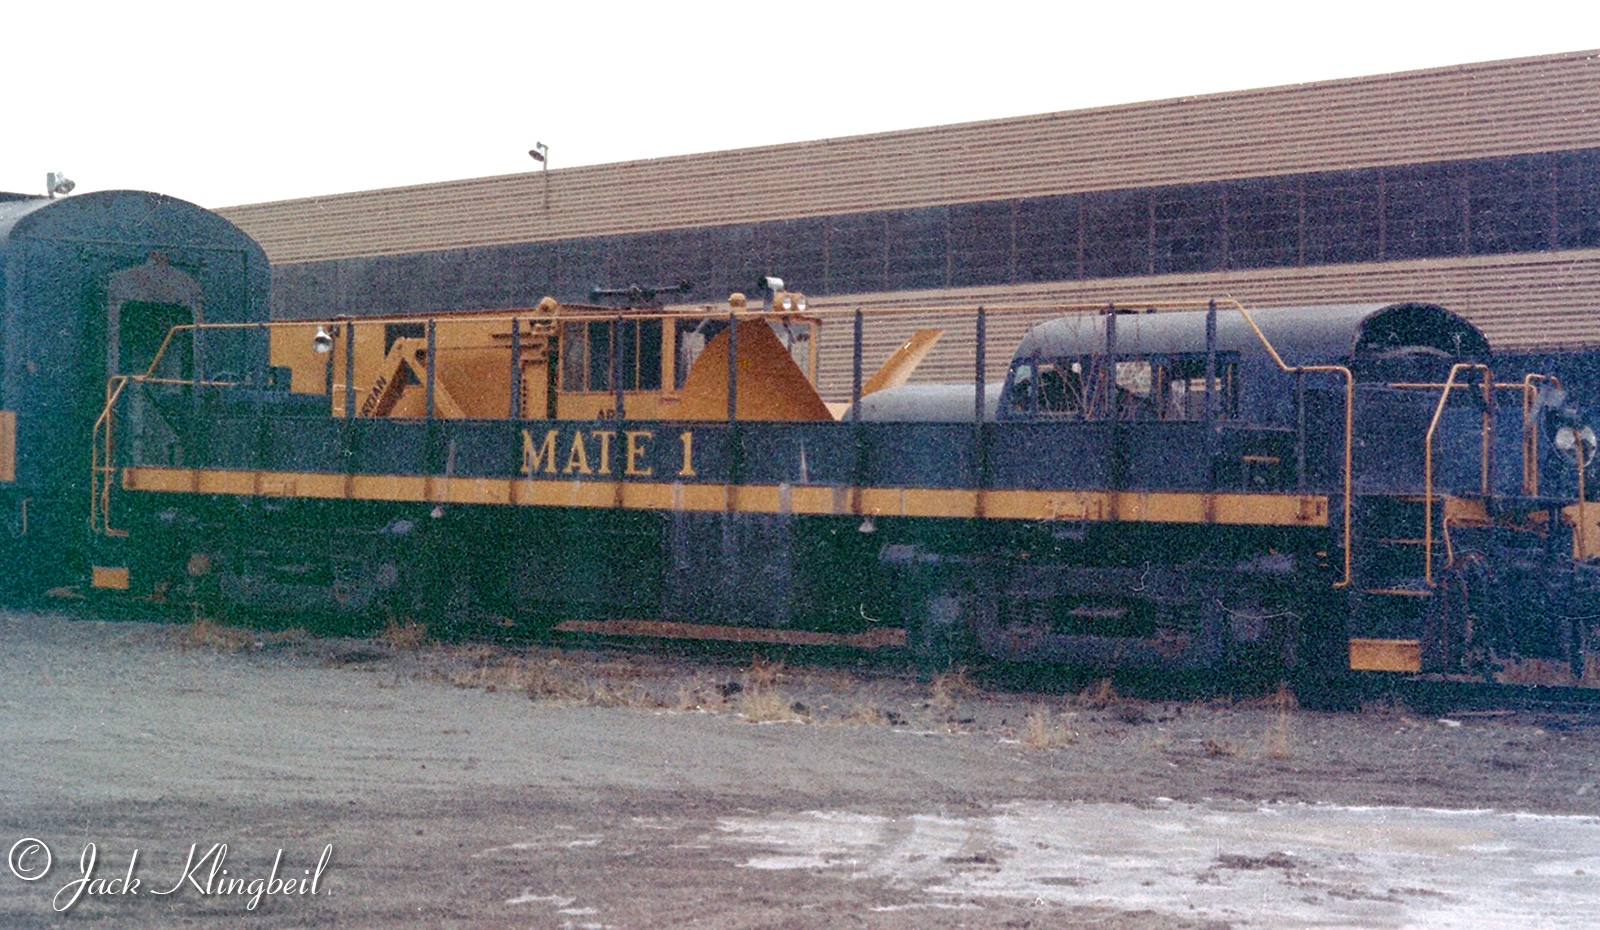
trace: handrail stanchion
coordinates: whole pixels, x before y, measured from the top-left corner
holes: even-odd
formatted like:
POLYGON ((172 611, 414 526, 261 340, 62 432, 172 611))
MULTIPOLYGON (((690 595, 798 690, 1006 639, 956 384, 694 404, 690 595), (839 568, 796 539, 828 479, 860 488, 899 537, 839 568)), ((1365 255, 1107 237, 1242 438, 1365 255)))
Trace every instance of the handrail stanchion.
POLYGON ((1237 310, 1280 370, 1286 373, 1337 373, 1344 377, 1346 384, 1346 396, 1344 425, 1345 437, 1343 457, 1343 503, 1342 512, 1343 578, 1332 587, 1345 588, 1352 584, 1352 527, 1351 523, 1353 479, 1353 433, 1354 377, 1349 367, 1336 365, 1318 365, 1290 366, 1284 361, 1245 307, 1238 301, 1230 298, 1226 300, 1237 310))

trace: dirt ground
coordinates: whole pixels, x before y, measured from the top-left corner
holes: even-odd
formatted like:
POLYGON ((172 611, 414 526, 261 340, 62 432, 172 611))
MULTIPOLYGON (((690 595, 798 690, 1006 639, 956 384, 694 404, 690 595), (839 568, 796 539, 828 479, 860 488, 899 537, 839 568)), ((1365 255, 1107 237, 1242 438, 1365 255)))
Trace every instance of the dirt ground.
POLYGON ((436 645, 408 627, 368 640, 0 613, 0 847, 11 851, 0 881, 0 925, 339 927, 928 927, 1565 926, 1600 902, 1600 726, 1588 719, 1508 714, 1416 715, 1390 703, 1339 716, 1298 710, 1286 693, 1238 701, 1162 701, 1124 697, 1104 685, 1047 694, 997 690, 957 673, 929 679, 881 664, 867 669, 682 649, 436 645), (79 882, 92 843, 95 882, 79 882))

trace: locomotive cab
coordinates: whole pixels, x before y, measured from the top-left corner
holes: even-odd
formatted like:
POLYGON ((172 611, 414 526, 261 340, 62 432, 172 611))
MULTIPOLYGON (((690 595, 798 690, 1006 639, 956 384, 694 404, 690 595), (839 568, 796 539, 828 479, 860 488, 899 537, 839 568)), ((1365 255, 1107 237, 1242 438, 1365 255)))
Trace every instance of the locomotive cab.
POLYGON ((779 292, 769 313, 748 313, 743 295, 734 295, 728 309, 665 310, 658 304, 621 308, 561 303, 546 297, 536 308, 335 320, 273 328, 272 364, 288 370, 295 393, 328 396, 333 417, 595 420, 638 419, 717 419, 724 416, 730 338, 739 342, 739 419, 832 419, 815 390, 817 317, 780 309, 784 300, 804 308, 801 295, 779 292))
MULTIPOLYGON (((0 371, 0 507, 10 531, 0 535, 0 553, 7 567, 0 584, 22 598, 76 593, 86 577, 103 587, 122 588, 128 581, 118 537, 102 533, 89 537, 84 527, 102 516, 97 506, 113 480, 103 430, 110 393, 125 392, 124 406, 159 403, 169 416, 184 402, 185 384, 206 379, 204 351, 214 347, 249 361, 251 352, 224 333, 207 343, 194 338, 196 324, 238 325, 267 319, 267 258, 256 243, 222 217, 174 198, 139 191, 103 191, 56 199, 0 194, 0 309, 6 338, 0 371), (167 359, 166 367, 149 370, 159 354, 167 359)), ((157 457, 177 448, 169 434, 146 433, 133 440, 157 457)))
MULTIPOLYGON (((997 414, 999 422, 1077 435, 1076 452, 1107 465, 1095 481, 1109 488, 1195 489, 1210 500, 1237 490, 1253 494, 1291 491, 1325 498, 1331 535, 1299 550, 1288 532, 1267 545, 1269 560, 1237 531, 1212 535, 1204 549, 1239 553, 1234 563, 1186 553, 1175 532, 1149 554, 1123 549, 1126 534, 1070 556, 1058 570, 1087 576, 1079 584, 1108 593, 1062 603, 1085 616, 1128 611, 1128 596, 1113 579, 1121 564, 1167 565, 1174 577, 1230 579, 1198 601, 1228 605, 1228 616, 1312 616, 1324 610, 1339 632, 1307 640, 1306 652, 1337 648, 1351 670, 1501 676, 1550 665, 1552 680, 1574 681, 1587 675, 1573 620, 1591 585, 1575 567, 1600 539, 1584 499, 1594 449, 1579 415, 1562 402, 1554 379, 1533 370, 1510 379, 1492 369, 1489 341, 1470 322, 1434 304, 1402 303, 1337 307, 1164 311, 1113 308, 1059 318, 1033 327, 1012 358, 997 414), (1265 565, 1297 579, 1274 593, 1259 571, 1265 565), (1240 592, 1257 591, 1254 606, 1238 606, 1240 592)), ((1028 640, 1032 653, 1071 653, 1073 623, 1059 616, 1050 626, 1061 633, 1028 640)), ((1019 576, 1033 578, 1013 592, 1060 590, 1035 565, 1019 576)))

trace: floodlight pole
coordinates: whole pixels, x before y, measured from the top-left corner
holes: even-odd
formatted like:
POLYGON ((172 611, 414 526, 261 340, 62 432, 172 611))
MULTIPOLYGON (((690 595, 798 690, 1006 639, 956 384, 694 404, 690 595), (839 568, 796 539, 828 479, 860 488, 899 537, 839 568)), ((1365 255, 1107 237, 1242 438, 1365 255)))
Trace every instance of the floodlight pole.
POLYGON ((535 147, 529 151, 529 155, 541 164, 544 211, 549 212, 549 201, 548 160, 549 147, 541 142, 536 142, 535 147))

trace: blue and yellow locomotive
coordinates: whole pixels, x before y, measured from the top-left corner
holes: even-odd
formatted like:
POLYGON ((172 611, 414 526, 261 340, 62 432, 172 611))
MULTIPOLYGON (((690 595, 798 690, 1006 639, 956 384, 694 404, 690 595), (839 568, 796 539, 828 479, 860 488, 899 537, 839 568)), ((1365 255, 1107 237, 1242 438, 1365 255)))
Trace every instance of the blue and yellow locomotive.
POLYGON ((1589 504, 1595 438, 1557 378, 1521 359, 1498 358, 1477 328, 1444 308, 1422 303, 1250 309, 1228 300, 1188 307, 988 307, 922 315, 914 333, 904 312, 819 311, 779 285, 765 300, 667 308, 642 289, 626 307, 543 302, 530 309, 289 321, 268 318, 265 264, 252 242, 204 211, 146 194, 0 205, 7 286, 5 397, 0 433, 13 597, 70 588, 215 611, 303 611, 355 619, 403 613, 433 624, 470 621, 630 635, 906 648, 934 660, 971 651, 1004 658, 1099 667, 1246 670, 1324 680, 1352 670, 1591 685, 1600 505, 1589 504), (961 383, 916 383, 913 369, 932 351, 954 352, 973 374, 961 383), (105 227, 65 238, 44 228, 69 203, 83 217, 100 210, 105 227), (904 335, 903 347, 869 373, 873 327, 904 335), (134 203, 166 221, 159 236, 132 221, 134 203))

